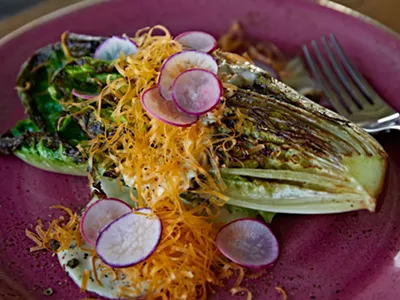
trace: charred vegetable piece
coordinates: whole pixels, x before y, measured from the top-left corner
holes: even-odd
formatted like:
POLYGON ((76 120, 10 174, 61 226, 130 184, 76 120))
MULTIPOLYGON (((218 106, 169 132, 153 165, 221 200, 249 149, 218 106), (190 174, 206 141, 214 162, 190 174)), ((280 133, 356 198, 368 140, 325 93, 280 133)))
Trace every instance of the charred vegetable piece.
POLYGON ((28 118, 17 122, 17 123, 10 131, 12 135, 16 137, 27 132, 39 132, 40 130, 32 121, 32 120, 28 118))
POLYGON ((381 191, 386 169, 387 154, 374 138, 346 119, 308 100, 284 84, 278 81, 254 66, 239 60, 233 55, 217 52, 216 56, 220 66, 220 76, 232 84, 235 78, 244 78, 247 71, 254 75, 252 81, 236 80, 237 90, 227 95, 225 116, 221 124, 214 124, 216 132, 231 135, 240 133, 235 125, 242 121, 242 133, 237 137, 235 145, 228 151, 219 151, 219 155, 222 175, 228 187, 226 193, 230 198, 229 203, 250 208, 276 212, 315 213, 327 213, 363 209, 374 211, 377 197, 381 191))
MULTIPOLYGON (((99 94, 103 87, 106 85, 107 77, 112 81, 121 76, 115 71, 114 62, 98 60, 87 57, 71 61, 62 68, 55 72, 52 79, 48 90, 54 101, 67 102, 72 100, 72 91, 75 89, 88 94, 99 94)), ((73 101, 77 102, 81 98, 77 98, 73 101)), ((82 101, 86 99, 81 99, 82 101)))
POLYGON ((74 34, 71 33, 64 35, 64 42, 65 50, 67 50, 71 58, 67 58, 63 49, 63 45, 60 43, 49 45, 40 49, 24 63, 18 76, 17 81, 17 90, 26 111, 33 123, 40 129, 50 133, 56 132, 57 122, 62 112, 62 106, 52 99, 47 91, 49 84, 53 74, 67 63, 68 59, 88 56, 92 56, 95 50, 106 38, 74 34))
POLYGON ((81 155, 78 149, 60 140, 58 137, 44 133, 38 132, 26 132, 18 136, 7 135, 0 137, 0 154, 12 154, 12 153, 27 163, 41 169, 53 172, 60 173, 83 176, 87 175, 87 165, 86 160, 81 155))

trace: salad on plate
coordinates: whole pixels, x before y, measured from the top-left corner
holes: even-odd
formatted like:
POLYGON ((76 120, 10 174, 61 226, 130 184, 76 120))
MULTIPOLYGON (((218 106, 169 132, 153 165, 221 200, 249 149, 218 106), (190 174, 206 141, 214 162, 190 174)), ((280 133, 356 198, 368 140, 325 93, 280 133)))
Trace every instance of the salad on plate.
POLYGON ((83 211, 73 211, 61 204, 53 208, 64 210, 66 215, 45 224, 40 219, 34 230, 26 230, 26 235, 35 243, 31 251, 47 250, 57 255, 60 264, 82 291, 90 291, 111 299, 141 297, 149 299, 205 299, 215 286, 225 286, 227 278, 238 276, 231 290, 232 294, 244 292, 251 300, 251 291, 240 284, 247 272, 255 277, 279 259, 278 241, 268 226, 276 213, 309 214, 337 213, 365 209, 373 212, 383 185, 388 157, 378 142, 355 124, 318 104, 324 102, 320 92, 298 58, 287 59, 275 46, 268 44, 254 44, 247 41, 239 25, 235 23, 230 31, 217 40, 210 34, 199 31, 188 31, 173 37, 165 27, 159 25, 138 30, 135 36, 96 37, 65 32, 59 42, 40 49, 24 63, 17 79, 17 91, 28 116, 0 137, 0 154, 14 154, 27 163, 47 171, 88 177, 92 195, 83 211))

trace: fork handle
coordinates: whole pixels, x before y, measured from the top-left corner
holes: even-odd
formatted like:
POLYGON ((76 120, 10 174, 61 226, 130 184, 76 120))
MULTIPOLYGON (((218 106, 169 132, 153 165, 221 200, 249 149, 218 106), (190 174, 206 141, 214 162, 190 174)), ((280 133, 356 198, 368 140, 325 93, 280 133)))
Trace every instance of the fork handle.
POLYGON ((400 118, 397 118, 396 120, 386 123, 383 124, 378 127, 363 128, 369 133, 374 134, 378 133, 392 130, 396 130, 400 131, 400 118))

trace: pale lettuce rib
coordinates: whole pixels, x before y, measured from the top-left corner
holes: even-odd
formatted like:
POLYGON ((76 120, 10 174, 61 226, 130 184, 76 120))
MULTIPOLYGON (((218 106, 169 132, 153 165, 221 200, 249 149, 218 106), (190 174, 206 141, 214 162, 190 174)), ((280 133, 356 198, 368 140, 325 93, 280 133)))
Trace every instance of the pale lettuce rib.
POLYGON ((338 176, 320 173, 321 174, 310 173, 303 171, 282 170, 264 169, 235 168, 234 168, 222 168, 220 171, 222 175, 233 175, 244 176, 254 178, 278 180, 291 181, 303 184, 311 184, 311 185, 332 191, 350 192, 354 192, 359 186, 356 182, 343 176, 338 176))
POLYGON ((274 199, 264 198, 257 201, 255 199, 243 197, 237 198, 233 195, 229 197, 228 203, 234 205, 251 209, 273 212, 280 213, 307 214, 314 214, 337 213, 346 212, 355 210, 366 209, 372 211, 369 204, 362 195, 352 194, 340 194, 336 195, 332 194, 328 194, 328 195, 295 199, 293 198, 286 198, 274 199))
MULTIPOLYGON (((316 189, 312 186, 267 180, 264 178, 273 179, 278 179, 277 173, 282 180, 282 175, 287 175, 291 174, 292 179, 300 180, 300 172, 285 171, 271 172, 276 176, 268 176, 267 173, 272 170, 266 170, 263 179, 256 179, 248 182, 240 177, 230 178, 225 177, 224 180, 227 187, 224 193, 229 199, 227 203, 247 208, 273 212, 284 213, 316 214, 323 213, 334 213, 362 209, 366 209, 373 211, 375 207, 375 201, 365 190, 358 186, 350 186, 345 189, 337 188, 336 190, 331 188, 325 190, 321 189, 316 189)), ((324 183, 322 177, 317 175, 315 176, 309 176, 306 180, 314 180, 319 178, 320 183, 320 187, 329 185, 327 178, 324 183)), ((245 170, 246 175, 253 173, 245 170)), ((261 175, 261 171, 256 173, 261 175)), ((253 174, 253 179, 257 176, 253 174)), ((234 173, 242 173, 239 171, 234 173)))

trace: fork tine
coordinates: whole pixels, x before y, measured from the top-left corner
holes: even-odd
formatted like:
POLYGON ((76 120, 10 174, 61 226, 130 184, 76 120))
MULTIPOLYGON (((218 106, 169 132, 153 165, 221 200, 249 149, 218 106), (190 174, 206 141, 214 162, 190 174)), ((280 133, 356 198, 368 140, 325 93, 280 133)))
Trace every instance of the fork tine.
POLYGON ((359 108, 354 101, 350 96, 346 90, 340 82, 335 74, 333 73, 331 68, 324 58, 319 49, 317 43, 313 40, 311 44, 324 73, 329 82, 340 96, 341 100, 343 100, 345 106, 346 106, 350 113, 354 112, 359 110, 359 108))
POLYGON ((368 83, 364 78, 358 71, 349 61, 343 51, 337 39, 333 33, 329 35, 331 42, 335 48, 335 49, 347 71, 357 85, 362 91, 370 100, 373 104, 382 104, 387 105, 385 102, 377 93, 368 83))
POLYGON ((321 37, 321 41, 328 55, 329 60, 334 69, 336 73, 339 77, 342 83, 351 94, 361 107, 364 108, 371 105, 370 101, 368 100, 360 90, 353 82, 344 70, 341 64, 333 53, 330 46, 327 41, 325 37, 321 37))
POLYGON ((338 113, 344 116, 348 116, 349 114, 347 110, 338 98, 334 91, 331 88, 322 75, 318 66, 313 60, 307 46, 303 45, 302 47, 303 53, 310 68, 313 74, 314 79, 316 80, 318 84, 323 90, 328 100, 332 105, 338 113))

